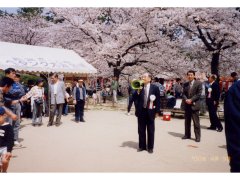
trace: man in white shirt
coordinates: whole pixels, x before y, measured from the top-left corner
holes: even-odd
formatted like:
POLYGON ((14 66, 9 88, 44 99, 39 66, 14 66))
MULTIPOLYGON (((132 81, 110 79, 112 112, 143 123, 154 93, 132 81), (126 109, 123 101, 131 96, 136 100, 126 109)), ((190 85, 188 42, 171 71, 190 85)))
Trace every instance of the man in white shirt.
POLYGON ((53 82, 49 85, 50 97, 50 104, 51 102, 50 109, 50 113, 48 126, 52 126, 53 125, 54 117, 57 110, 56 125, 57 126, 59 126, 61 122, 60 123, 62 113, 63 105, 65 101, 65 94, 66 94, 65 90, 65 86, 64 82, 59 80, 58 77, 59 76, 55 73, 50 75, 51 77, 51 81, 53 82))

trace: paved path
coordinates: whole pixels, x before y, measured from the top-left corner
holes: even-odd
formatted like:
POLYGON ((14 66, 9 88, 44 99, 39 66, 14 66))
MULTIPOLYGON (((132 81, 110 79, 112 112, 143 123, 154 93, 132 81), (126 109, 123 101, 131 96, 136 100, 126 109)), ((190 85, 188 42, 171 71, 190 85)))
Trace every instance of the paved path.
POLYGON ((170 122, 162 121, 160 117, 156 119, 155 146, 154 153, 150 155, 147 151, 141 152, 137 152, 138 143, 137 124, 135 115, 128 116, 122 111, 89 110, 85 114, 86 123, 74 123, 72 114, 61 118, 63 123, 60 127, 46 127, 48 118, 44 118, 44 125, 41 127, 31 127, 31 121, 25 119, 22 124, 20 135, 24 147, 13 150, 13 157, 9 168, 9 172, 228 172, 229 168, 228 163, 225 145, 225 137, 224 132, 209 131, 205 128, 210 125, 207 119, 201 119, 202 133, 201 143, 197 143, 193 140, 182 140, 184 119, 172 119, 170 122))

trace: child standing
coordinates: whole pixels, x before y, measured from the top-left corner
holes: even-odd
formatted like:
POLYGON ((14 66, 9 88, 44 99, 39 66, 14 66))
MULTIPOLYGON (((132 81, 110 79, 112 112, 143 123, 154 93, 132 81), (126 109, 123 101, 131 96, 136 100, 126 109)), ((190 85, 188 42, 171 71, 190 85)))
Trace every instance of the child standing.
POLYGON ((104 88, 102 90, 103 103, 106 103, 107 92, 106 87, 105 85, 104 88))
POLYGON ((12 156, 11 152, 14 145, 14 137, 13 130, 12 126, 8 123, 5 122, 5 119, 7 116, 4 108, 0 106, 0 172, 7 172, 8 167, 10 159, 12 156))
POLYGON ((93 93, 92 97, 93 99, 93 105, 95 106, 97 103, 97 97, 96 90, 94 90, 93 93))

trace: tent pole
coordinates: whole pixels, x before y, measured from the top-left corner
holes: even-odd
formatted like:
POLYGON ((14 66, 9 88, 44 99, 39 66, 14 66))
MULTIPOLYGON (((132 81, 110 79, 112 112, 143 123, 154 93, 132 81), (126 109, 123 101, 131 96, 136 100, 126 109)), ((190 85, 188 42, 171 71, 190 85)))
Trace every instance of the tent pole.
POLYGON ((48 114, 50 119, 50 105, 51 101, 50 92, 50 88, 49 75, 49 71, 48 74, 48 114))

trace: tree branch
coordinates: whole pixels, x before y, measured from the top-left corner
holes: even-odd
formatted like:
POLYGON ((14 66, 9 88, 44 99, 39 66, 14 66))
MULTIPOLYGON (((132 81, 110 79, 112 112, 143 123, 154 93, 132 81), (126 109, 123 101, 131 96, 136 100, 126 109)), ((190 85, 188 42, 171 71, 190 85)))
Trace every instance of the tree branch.
POLYGON ((234 42, 230 45, 228 45, 221 48, 223 50, 227 49, 236 45, 238 44, 235 42, 234 42))
POLYGON ((207 33, 206 33, 208 37, 213 45, 216 45, 215 41, 216 39, 211 37, 210 33, 207 31, 207 33))
POLYGON ((91 37, 89 38, 93 40, 96 45, 97 43, 97 42, 89 33, 85 31, 81 28, 80 29, 83 33, 89 37, 91 37))
POLYGON ((181 24, 178 25, 183 28, 187 31, 192 33, 198 36, 198 34, 187 27, 181 24))
POLYGON ((114 63, 107 60, 106 60, 108 64, 108 65, 111 69, 112 65, 114 68, 115 64, 114 63))
POLYGON ((71 24, 78 29, 80 29, 80 31, 84 33, 86 36, 90 37, 90 40, 91 38, 96 45, 97 43, 97 41, 87 32, 82 28, 81 28, 77 25, 73 23, 72 22, 71 20, 65 17, 62 17, 66 20, 71 24))
POLYGON ((80 40, 75 39, 77 40, 73 40, 66 43, 67 44, 78 43, 82 43, 82 41, 80 40))
POLYGON ((223 37, 219 42, 217 45, 217 49, 219 49, 220 50, 225 40, 225 37, 223 37))
POLYGON ((150 41, 140 42, 136 43, 127 48, 126 51, 122 54, 122 58, 123 57, 128 54, 128 53, 132 48, 142 45, 146 44, 150 44, 155 42, 158 40, 152 40, 154 41, 150 41))
POLYGON ((146 31, 147 31, 147 27, 146 29, 140 22, 140 25, 143 29, 145 33, 144 33, 147 39, 148 42, 149 40, 149 38, 146 31))
POLYGON ((128 66, 132 66, 137 65, 144 63, 148 63, 150 61, 143 60, 139 60, 138 62, 138 59, 132 62, 127 62, 122 65, 120 69, 120 71, 123 71, 124 68, 128 66))
POLYGON ((106 59, 106 57, 111 58, 111 59, 114 58, 114 57, 107 54, 104 54, 103 56, 107 63, 110 68, 113 66, 114 68, 116 65, 116 63, 111 62, 106 59))
POLYGON ((213 51, 216 50, 216 49, 212 47, 206 39, 200 27, 199 26, 198 24, 197 27, 199 33, 199 37, 203 42, 209 51, 213 51))
POLYGON ((121 71, 121 75, 125 75, 130 76, 132 75, 128 73, 122 73, 121 71))

